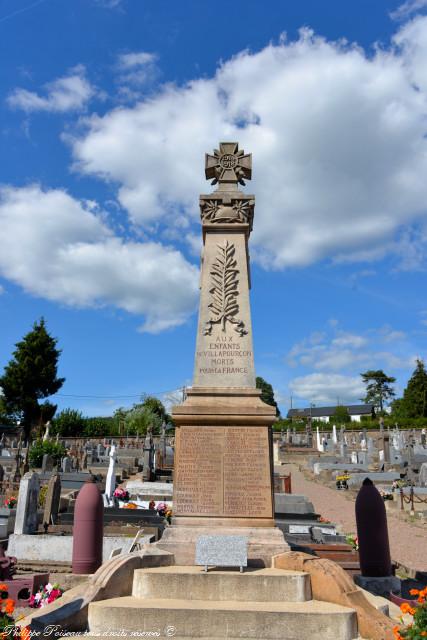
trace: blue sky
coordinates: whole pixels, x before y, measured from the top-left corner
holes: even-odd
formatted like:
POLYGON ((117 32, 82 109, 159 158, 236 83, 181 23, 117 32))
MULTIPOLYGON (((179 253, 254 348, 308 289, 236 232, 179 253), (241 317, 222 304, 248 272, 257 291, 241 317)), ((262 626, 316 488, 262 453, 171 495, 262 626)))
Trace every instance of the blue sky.
POLYGON ((237 140, 253 157, 253 179, 245 190, 256 195, 255 223, 251 243, 255 371, 273 384, 283 412, 293 406, 358 401, 363 393, 359 372, 379 367, 397 378, 397 392, 401 392, 414 367, 414 358, 427 356, 427 307, 425 282, 427 255, 427 0, 391 1, 284 0, 151 2, 139 0, 0 0, 0 336, 0 369, 9 361, 14 345, 42 315, 61 348, 60 373, 67 381, 55 399, 61 409, 70 405, 89 415, 109 415, 116 407, 132 405, 142 393, 166 394, 191 383, 196 332, 200 241, 198 194, 210 189, 204 178, 204 152, 211 152, 220 140, 237 140))

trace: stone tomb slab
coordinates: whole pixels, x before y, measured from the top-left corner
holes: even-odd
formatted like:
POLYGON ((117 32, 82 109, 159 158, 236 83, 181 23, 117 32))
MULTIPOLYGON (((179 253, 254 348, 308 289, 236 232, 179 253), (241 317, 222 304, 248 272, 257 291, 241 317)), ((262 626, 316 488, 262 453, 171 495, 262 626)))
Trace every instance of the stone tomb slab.
POLYGON ((189 516, 231 518, 241 518, 254 521, 273 517, 272 508, 272 497, 268 429, 264 427, 238 427, 182 426, 177 432, 176 442, 177 452, 176 458, 177 462, 174 481, 174 513, 178 516, 189 516))
POLYGON ((208 566, 229 567, 240 567, 240 571, 243 571, 243 567, 247 567, 248 559, 248 543, 249 541, 247 537, 234 535, 230 536, 224 535, 207 535, 198 537, 196 544, 196 557, 195 561, 196 565, 203 565, 207 571, 208 566))

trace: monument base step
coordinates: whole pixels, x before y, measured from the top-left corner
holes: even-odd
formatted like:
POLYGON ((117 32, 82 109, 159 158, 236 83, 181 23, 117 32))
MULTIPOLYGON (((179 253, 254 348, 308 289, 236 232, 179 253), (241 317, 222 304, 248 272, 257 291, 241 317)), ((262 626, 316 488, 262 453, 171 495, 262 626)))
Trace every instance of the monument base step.
POLYGON ((130 635, 134 632, 160 632, 160 635, 188 638, 238 638, 274 640, 301 640, 301 638, 315 638, 319 640, 354 640, 358 637, 356 615, 353 610, 333 604, 311 600, 306 602, 237 602, 173 599, 142 599, 131 596, 90 603, 89 608, 89 632, 102 637, 102 633, 126 632, 130 635))
POLYGON ((230 535, 245 536, 249 539, 248 550, 248 567, 271 567, 272 557, 290 550, 289 546, 285 539, 282 531, 276 527, 216 527, 202 526, 196 527, 172 526, 166 528, 160 540, 155 545, 161 549, 173 553, 175 557, 175 564, 187 566, 195 564, 196 548, 196 541, 200 536, 211 535, 230 535))
POLYGON ((258 569, 248 568, 242 573, 236 570, 210 570, 206 573, 201 566, 172 566, 166 567, 136 569, 134 573, 132 596, 144 599, 155 599, 167 597, 173 599, 179 599, 184 596, 189 600, 222 601, 268 602, 272 601, 303 602, 311 599, 311 588, 309 574, 302 572, 271 568, 267 569, 258 569))

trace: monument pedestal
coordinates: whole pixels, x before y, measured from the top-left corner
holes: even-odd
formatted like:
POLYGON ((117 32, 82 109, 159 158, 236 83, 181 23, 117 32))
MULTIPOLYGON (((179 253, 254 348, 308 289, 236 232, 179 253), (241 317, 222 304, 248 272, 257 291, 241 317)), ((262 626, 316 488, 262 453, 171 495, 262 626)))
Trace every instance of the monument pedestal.
POLYGON ((177 427, 176 434, 173 511, 173 526, 166 529, 158 546, 175 554, 176 564, 194 564, 196 539, 202 535, 243 535, 249 538, 248 556, 250 566, 271 566, 271 556, 290 550, 281 530, 275 527, 274 510, 271 426, 275 419, 275 409, 260 400, 261 390, 254 388, 208 388, 194 387, 188 390, 187 401, 173 409, 173 418, 177 427))

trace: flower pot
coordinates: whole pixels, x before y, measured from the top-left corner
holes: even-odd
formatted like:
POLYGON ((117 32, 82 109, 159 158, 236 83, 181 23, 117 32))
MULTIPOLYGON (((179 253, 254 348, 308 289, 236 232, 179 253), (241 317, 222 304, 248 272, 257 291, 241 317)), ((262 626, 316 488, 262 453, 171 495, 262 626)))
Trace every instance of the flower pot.
POLYGON ((420 605, 419 604, 416 599, 411 599, 403 598, 397 595, 390 591, 389 596, 390 601, 399 606, 405 603, 409 604, 412 607, 417 607, 420 605))

